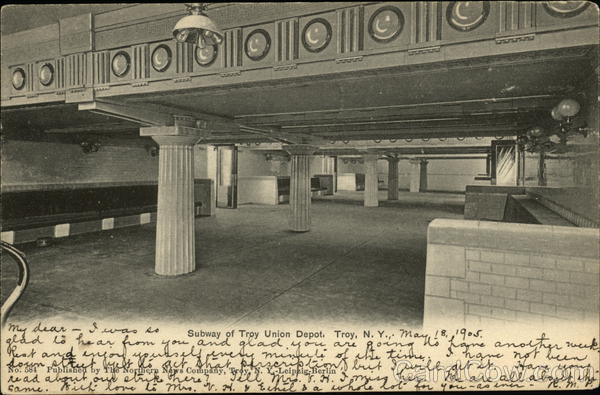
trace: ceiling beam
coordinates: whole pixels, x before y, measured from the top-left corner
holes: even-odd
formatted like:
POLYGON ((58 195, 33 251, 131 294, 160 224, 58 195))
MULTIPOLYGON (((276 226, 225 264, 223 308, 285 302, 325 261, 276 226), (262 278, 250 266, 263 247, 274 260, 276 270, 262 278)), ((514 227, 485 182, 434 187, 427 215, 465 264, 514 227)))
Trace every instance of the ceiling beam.
POLYGON ((168 126, 173 125, 174 121, 171 114, 154 111, 142 107, 118 104, 110 102, 100 101, 91 101, 93 102, 80 103, 77 108, 81 111, 88 111, 141 124, 151 126, 168 126))
POLYGON ((310 130, 314 128, 319 128, 319 129, 331 127, 346 127, 377 125, 388 125, 392 126, 397 125, 407 127, 420 124, 434 124, 436 123, 445 125, 454 124, 462 124, 473 125, 482 124, 515 122, 519 120, 525 121, 531 117, 531 113, 518 113, 512 111, 499 114, 490 112, 471 115, 457 114, 455 116, 411 118, 389 116, 381 118, 372 117, 353 120, 327 121, 306 123, 300 124, 286 125, 282 127, 283 129, 294 130, 310 130))
POLYGON ((383 118, 394 116, 400 116, 409 117, 430 114, 437 117, 448 116, 462 116, 473 114, 495 112, 515 112, 545 109, 554 104, 559 96, 544 94, 539 95, 497 98, 485 98, 469 100, 440 102, 418 103, 385 106, 339 109, 317 110, 301 112, 295 112, 237 115, 234 120, 247 124, 271 124, 290 125, 296 122, 322 122, 326 120, 337 120, 341 122, 358 119, 383 118))
POLYGON ((317 136, 303 133, 287 133, 277 126, 269 127, 258 127, 245 125, 230 118, 212 114, 198 112, 178 107, 166 106, 161 104, 147 103, 143 106, 159 113, 170 113, 177 119, 178 116, 191 117, 196 119, 197 127, 209 130, 214 133, 229 133, 233 134, 240 132, 262 136, 269 140, 289 144, 304 144, 308 142, 320 142, 322 139, 317 136))
MULTIPOLYGON (((369 150, 383 155, 391 153, 402 155, 421 155, 444 154, 486 154, 491 150, 491 146, 445 147, 441 147, 405 147, 391 148, 371 149, 369 150)), ((363 149, 352 148, 348 149, 335 148, 333 149, 321 149, 316 153, 323 155, 362 155, 363 149)))
POLYGON ((85 133, 113 133, 117 132, 138 131, 139 126, 135 125, 120 123, 102 123, 100 124, 92 124, 84 126, 77 126, 60 128, 56 128, 46 129, 45 133, 53 134, 57 134, 64 133, 62 134, 85 133))
POLYGON ((406 139, 431 138, 441 138, 472 137, 495 137, 516 136, 521 129, 517 127, 511 128, 499 128, 477 129, 469 130, 465 128, 445 129, 437 128, 426 130, 425 129, 400 131, 398 130, 381 130, 359 131, 344 131, 332 132, 325 134, 319 134, 319 136, 330 141, 371 140, 406 139))
MULTIPOLYGON (((368 133, 373 131, 382 132, 387 132, 400 133, 414 131, 428 131, 437 130, 443 134, 445 130, 454 131, 458 130, 462 131, 481 130, 511 130, 513 131, 527 127, 524 123, 508 122, 482 123, 454 123, 421 124, 407 125, 381 124, 377 123, 366 125, 332 126, 319 128, 301 129, 302 133, 309 133, 315 135, 328 135, 332 133, 338 133, 351 134, 354 132, 363 132, 368 133)), ((287 131, 292 135, 295 135, 295 129, 287 129, 283 129, 287 131)))

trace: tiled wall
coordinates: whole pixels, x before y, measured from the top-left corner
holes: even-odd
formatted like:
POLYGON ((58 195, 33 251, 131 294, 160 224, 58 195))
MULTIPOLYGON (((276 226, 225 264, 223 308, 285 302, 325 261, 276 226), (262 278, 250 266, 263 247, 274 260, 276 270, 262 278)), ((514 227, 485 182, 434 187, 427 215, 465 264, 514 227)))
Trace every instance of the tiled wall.
POLYGON ((156 181, 158 173, 158 156, 152 157, 143 146, 101 146, 98 152, 85 154, 78 145, 57 143, 7 140, 2 145, 2 156, 1 160, 2 174, 2 185, 28 185, 61 183, 143 181, 156 181))
POLYGON ((593 321, 598 322, 600 306, 600 230, 596 228, 583 228, 477 221, 436 219, 429 225, 425 293, 424 327, 453 323, 459 325, 493 325, 511 323, 547 323, 593 321))

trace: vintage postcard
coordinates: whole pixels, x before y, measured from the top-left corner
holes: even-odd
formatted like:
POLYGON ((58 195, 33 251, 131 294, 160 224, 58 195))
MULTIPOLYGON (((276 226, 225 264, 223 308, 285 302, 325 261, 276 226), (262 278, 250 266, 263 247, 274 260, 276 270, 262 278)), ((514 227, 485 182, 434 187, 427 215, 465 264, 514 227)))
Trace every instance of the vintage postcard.
POLYGON ((178 393, 595 389, 600 383, 600 165, 598 80, 599 6, 589 1, 415 1, 411 2, 316 2, 12 4, 1 8, 1 392, 8 394, 178 393))

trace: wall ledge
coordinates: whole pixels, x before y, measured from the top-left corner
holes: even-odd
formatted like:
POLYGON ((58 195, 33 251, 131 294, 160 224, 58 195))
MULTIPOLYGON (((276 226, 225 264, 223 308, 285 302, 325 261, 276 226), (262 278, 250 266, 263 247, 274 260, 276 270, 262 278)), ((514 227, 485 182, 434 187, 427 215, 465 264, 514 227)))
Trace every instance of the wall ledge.
POLYGON ((453 245, 467 247, 521 251, 529 253, 548 254, 563 256, 592 258, 600 259, 600 228, 583 228, 547 225, 513 223, 470 220, 436 219, 429 224, 428 231, 428 244, 453 245))

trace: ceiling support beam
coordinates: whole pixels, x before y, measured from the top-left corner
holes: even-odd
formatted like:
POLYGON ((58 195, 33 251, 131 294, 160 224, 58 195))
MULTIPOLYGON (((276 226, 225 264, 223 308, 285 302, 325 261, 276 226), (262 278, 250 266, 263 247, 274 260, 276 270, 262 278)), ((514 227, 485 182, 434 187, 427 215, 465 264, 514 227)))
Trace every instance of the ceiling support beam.
POLYGON ((77 108, 81 111, 88 111, 117 118, 150 126, 166 126, 173 125, 174 121, 171 114, 152 111, 142 107, 126 105, 122 105, 110 102, 98 101, 93 101, 79 104, 77 108))
POLYGON ((61 128, 56 128, 46 129, 44 133, 53 134, 72 134, 81 133, 85 134, 92 133, 100 133, 104 134, 109 133, 136 131, 137 133, 138 127, 134 125, 122 123, 101 123, 97 124, 92 124, 84 126, 77 126, 61 128))
POLYGON ((544 95, 536 95, 512 97, 486 98, 466 100, 407 104, 370 107, 337 109, 317 110, 298 112, 255 114, 240 115, 235 117, 236 121, 255 124, 289 124, 296 121, 301 122, 308 122, 312 121, 321 122, 325 120, 339 120, 343 122, 351 119, 377 117, 388 117, 392 114, 398 116, 421 116, 425 114, 432 114, 450 116, 460 116, 491 112, 520 112, 525 109, 532 110, 546 107, 558 99, 556 95, 542 94, 544 95))

